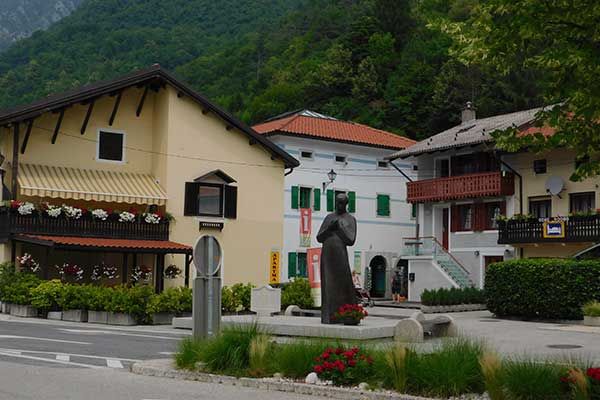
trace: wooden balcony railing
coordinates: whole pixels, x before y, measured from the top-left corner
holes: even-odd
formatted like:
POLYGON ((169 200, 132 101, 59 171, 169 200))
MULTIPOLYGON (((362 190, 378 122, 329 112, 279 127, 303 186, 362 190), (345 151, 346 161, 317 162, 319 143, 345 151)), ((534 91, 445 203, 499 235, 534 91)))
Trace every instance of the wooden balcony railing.
POLYGON ((591 215, 587 216, 574 216, 564 219, 564 237, 544 237, 544 221, 531 219, 525 220, 512 220, 499 222, 499 244, 515 244, 555 242, 596 242, 600 241, 600 215, 591 215))
POLYGON ((169 240, 169 222, 165 221, 157 224, 151 224, 144 221, 126 222, 120 222, 116 220, 95 220, 87 218, 74 219, 56 218, 35 215, 24 216, 5 210, 0 210, 0 239, 6 240, 10 234, 32 234, 58 236, 77 236, 103 238, 149 240, 169 240))
POLYGON ((407 201, 412 203, 441 201, 470 198, 504 196, 509 196, 514 194, 514 175, 506 172, 499 171, 493 172, 480 173, 458 176, 415 181, 407 183, 407 201))

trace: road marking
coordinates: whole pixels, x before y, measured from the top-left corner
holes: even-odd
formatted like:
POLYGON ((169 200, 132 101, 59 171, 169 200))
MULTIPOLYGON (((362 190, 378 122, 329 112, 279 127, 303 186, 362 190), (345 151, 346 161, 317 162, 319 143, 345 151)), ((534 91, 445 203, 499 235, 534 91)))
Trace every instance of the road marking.
POLYGON ((95 334, 116 335, 125 336, 140 337, 156 339, 174 340, 179 341, 181 340, 181 337, 172 337, 149 335, 128 333, 104 330, 90 330, 68 329, 60 329, 60 330, 68 333, 89 334, 95 334))
POLYGON ((58 360, 32 356, 23 355, 19 355, 14 353, 8 352, 1 352, 0 350, 0 355, 17 358, 32 360, 40 361, 65 365, 77 366, 86 368, 97 369, 103 369, 107 367, 85 364, 67 361, 58 360))
POLYGON ((23 336, 13 335, 0 335, 0 339, 23 339, 32 340, 45 341, 63 343, 75 344, 86 345, 91 345, 91 343, 87 342, 64 340, 46 338, 34 337, 23 336))
MULTIPOLYGON (((136 359, 121 358, 106 356, 99 356, 82 354, 66 353, 60 353, 60 354, 72 357, 82 357, 94 359, 111 359, 123 361, 128 362, 139 362, 142 360, 136 359)), ((25 352, 40 354, 50 354, 54 355, 58 352, 53 352, 32 350, 12 349, 8 349, 0 348, 0 352, 7 352, 18 354, 25 352)))
POLYGON ((163 355, 173 355, 176 353, 172 352, 158 352, 158 354, 163 355))
POLYGON ((65 354, 57 354, 56 356, 56 360, 69 362, 70 360, 70 356, 65 354))
POLYGON ((114 359, 108 359, 106 360, 108 368, 123 368, 123 367, 122 363, 118 360, 114 359))

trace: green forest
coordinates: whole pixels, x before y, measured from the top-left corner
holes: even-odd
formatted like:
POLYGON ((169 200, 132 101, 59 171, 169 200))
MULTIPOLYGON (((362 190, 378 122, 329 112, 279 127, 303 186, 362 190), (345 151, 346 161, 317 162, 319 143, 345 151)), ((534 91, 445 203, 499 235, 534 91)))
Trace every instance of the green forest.
POLYGON ((468 19, 478 4, 478 0, 218 0, 86 0, 76 11, 47 30, 19 42, 0 55, 0 107, 5 108, 91 82, 116 76, 157 63, 169 69, 197 90, 248 123, 256 123, 283 112, 306 108, 336 117, 355 121, 418 139, 430 136, 456 124, 465 101, 474 101, 479 118, 542 105, 541 91, 534 71, 521 70, 502 75, 476 63, 465 65, 451 55, 452 39, 438 27, 440 21, 458 22, 468 19))

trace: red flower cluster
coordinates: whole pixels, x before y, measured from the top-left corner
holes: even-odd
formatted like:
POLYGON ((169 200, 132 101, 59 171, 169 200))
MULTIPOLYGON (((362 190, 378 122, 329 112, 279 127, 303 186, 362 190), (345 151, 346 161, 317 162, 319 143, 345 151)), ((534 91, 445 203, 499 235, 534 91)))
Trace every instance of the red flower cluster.
POLYGON ((72 275, 74 276, 80 273, 81 269, 81 268, 76 265, 72 265, 66 264, 64 268, 64 273, 67 275, 72 275))
POLYGON ((600 368, 588 368, 586 373, 588 377, 600 383, 600 368))
POLYGON ((11 200, 10 204, 10 208, 14 210, 18 209, 21 205, 22 203, 19 201, 15 200, 11 200))
POLYGON ((359 321, 363 319, 368 316, 368 312, 361 305, 355 304, 346 304, 339 308, 338 312, 335 314, 335 318, 340 320, 347 319, 351 319, 359 321))
POLYGON ((318 374, 321 379, 330 380, 339 385, 350 384, 354 384, 358 383, 365 372, 373 363, 373 359, 369 356, 362 354, 359 348, 355 347, 348 349, 340 347, 336 348, 327 348, 320 356, 315 358, 316 365, 313 367, 313 371, 318 374))

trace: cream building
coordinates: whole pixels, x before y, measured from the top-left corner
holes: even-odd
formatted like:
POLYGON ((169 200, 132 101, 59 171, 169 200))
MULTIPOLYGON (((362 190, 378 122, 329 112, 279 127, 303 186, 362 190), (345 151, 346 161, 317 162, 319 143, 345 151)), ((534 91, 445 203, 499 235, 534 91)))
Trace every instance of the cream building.
POLYGON ((57 276, 55 265, 75 264, 84 270, 84 281, 90 278, 94 264, 118 267, 120 277, 107 283, 128 282, 137 266, 149 271, 158 290, 163 289, 164 269, 182 271, 180 277, 166 281, 166 286, 187 284, 192 275, 191 248, 200 235, 213 234, 223 246, 223 283, 247 282, 262 284, 268 282, 270 254, 282 248, 284 173, 299 165, 293 157, 178 80, 159 66, 154 66, 111 81, 97 83, 11 110, 0 111, 0 151, 4 161, 4 200, 16 200, 4 207, 0 216, 0 230, 4 239, 0 259, 18 261, 21 254, 28 253, 41 265, 42 275, 47 278, 57 276), (98 209, 110 212, 106 219, 101 213, 98 209), (134 217, 117 213, 124 211, 133 213, 134 217), (46 202, 57 208, 48 211, 46 202), (169 214, 175 219, 167 222, 169 214))

